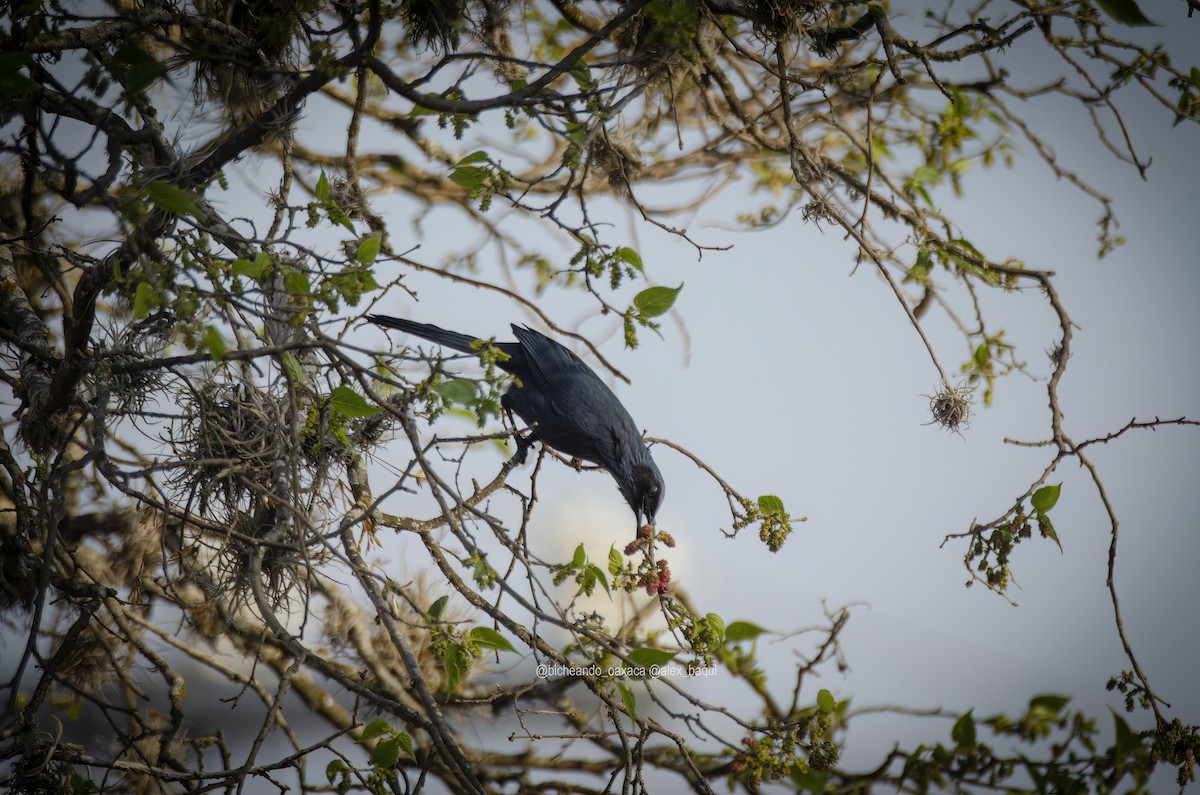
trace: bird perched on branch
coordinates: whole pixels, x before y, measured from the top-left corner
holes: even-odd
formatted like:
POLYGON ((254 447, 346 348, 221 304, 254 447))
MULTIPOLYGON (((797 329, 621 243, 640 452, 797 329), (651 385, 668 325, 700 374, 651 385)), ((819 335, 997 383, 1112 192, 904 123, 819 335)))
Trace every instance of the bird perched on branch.
MULTIPOLYGON (((606 384, 580 358, 559 343, 534 330, 512 324, 517 341, 492 343, 509 358, 496 364, 518 380, 502 396, 502 406, 528 423, 534 437, 562 454, 594 463, 606 469, 614 478, 623 497, 634 512, 640 529, 643 517, 651 526, 666 490, 661 475, 631 416, 606 384)), ((445 330, 437 326, 381 315, 367 315, 370 322, 412 334, 460 352, 474 354, 480 350, 479 338, 445 330)), ((531 442, 518 437, 520 457, 531 442)))

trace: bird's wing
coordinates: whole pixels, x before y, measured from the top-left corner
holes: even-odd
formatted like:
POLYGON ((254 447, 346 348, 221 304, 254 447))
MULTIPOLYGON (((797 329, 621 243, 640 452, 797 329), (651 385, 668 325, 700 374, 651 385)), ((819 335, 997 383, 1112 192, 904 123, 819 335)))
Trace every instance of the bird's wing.
POLYGON ((532 381, 534 387, 548 395, 553 395, 579 375, 580 371, 591 372, 585 363, 563 345, 530 328, 513 324, 512 329, 524 352, 528 376, 532 381))

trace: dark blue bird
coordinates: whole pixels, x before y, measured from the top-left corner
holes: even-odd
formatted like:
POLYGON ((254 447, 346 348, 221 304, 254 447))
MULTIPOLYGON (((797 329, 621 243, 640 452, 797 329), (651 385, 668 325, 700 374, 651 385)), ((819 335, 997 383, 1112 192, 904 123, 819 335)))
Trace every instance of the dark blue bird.
MULTIPOLYGON (((564 455, 595 463, 610 472, 641 526, 642 518, 652 525, 666 490, 662 477, 631 416, 608 386, 575 354, 557 342, 532 329, 513 324, 512 329, 518 341, 493 343, 510 358, 496 364, 518 380, 502 396, 502 406, 528 423, 534 437, 564 455)), ((436 326, 383 315, 367 315, 367 319, 376 324, 410 333, 454 350, 469 354, 478 353, 478 338, 445 330, 436 326)), ((519 439, 519 445, 529 444, 519 439)))

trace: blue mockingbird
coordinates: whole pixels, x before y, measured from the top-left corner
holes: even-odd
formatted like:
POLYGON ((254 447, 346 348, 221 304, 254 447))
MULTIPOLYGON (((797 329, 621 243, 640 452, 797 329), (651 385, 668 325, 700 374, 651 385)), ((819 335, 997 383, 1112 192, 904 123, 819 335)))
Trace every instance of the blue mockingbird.
MULTIPOLYGON (((517 341, 492 343, 509 358, 496 364, 518 380, 502 396, 503 409, 524 419, 538 440, 565 455, 598 464, 613 476, 623 497, 631 507, 640 526, 643 517, 652 525, 666 489, 662 477, 631 416, 608 386, 579 357, 559 343, 530 328, 512 324, 517 341)), ((436 326, 383 315, 367 315, 367 319, 375 324, 406 332, 470 355, 479 351, 479 338, 445 330, 436 326)), ((519 456, 523 457, 529 441, 518 437, 519 456)))

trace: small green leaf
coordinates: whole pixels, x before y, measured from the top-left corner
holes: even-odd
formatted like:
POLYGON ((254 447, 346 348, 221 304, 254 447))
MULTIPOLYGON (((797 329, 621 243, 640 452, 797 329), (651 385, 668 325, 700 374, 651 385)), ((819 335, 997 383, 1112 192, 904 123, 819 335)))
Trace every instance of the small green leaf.
POLYGON ((150 308, 158 304, 159 300, 158 294, 148 282, 139 282, 135 291, 134 299, 132 305, 133 312, 136 318, 142 319, 148 316, 150 308))
POLYGON ((976 744, 976 728, 974 719, 972 714, 973 710, 969 710, 956 721, 952 729, 951 736, 958 749, 966 749, 973 748, 976 744))
POLYGON ((628 247, 620 247, 613 253, 617 260, 626 263, 639 272, 643 272, 643 263, 641 257, 636 251, 628 247))
POLYGON ((468 405, 477 398, 477 388, 475 383, 466 379, 452 379, 429 387, 433 391, 448 401, 462 405, 468 405))
POLYGON ((641 316, 648 319, 660 316, 670 310, 683 286, 682 282, 679 287, 673 288, 658 286, 648 288, 638 293, 634 298, 634 306, 641 316))
POLYGON ((622 682, 616 682, 617 688, 620 695, 626 711, 632 722, 636 722, 636 709, 635 711, 636 701, 635 696, 631 689, 627 685, 622 682))
POLYGON ((1056 504, 1059 498, 1061 490, 1061 483, 1056 485, 1050 485, 1039 488, 1032 496, 1032 503, 1034 511, 1039 514, 1044 514, 1051 510, 1056 504))
POLYGON ((284 351, 281 356, 284 367, 287 373, 292 380, 297 383, 302 383, 304 380, 304 372, 302 366, 296 356, 290 351, 284 351))
POLYGON ((822 793, 826 791, 829 778, 829 771, 816 771, 806 767, 802 769, 799 764, 793 764, 789 775, 792 783, 801 792, 822 793))
POLYGON ((319 178, 315 187, 315 194, 317 199, 322 202, 327 202, 330 198, 330 183, 325 172, 322 170, 319 178))
POLYGON ((235 259, 231 267, 231 272, 236 276, 245 277, 261 283, 268 274, 273 260, 269 255, 264 256, 261 252, 253 261, 241 258, 235 259))
POLYGON ((718 614, 710 612, 705 615, 705 620, 717 636, 719 642, 724 642, 726 631, 726 626, 724 621, 718 614))
POLYGON ((1019 753, 1016 755, 1024 764, 1029 775, 1035 786, 1038 795, 1045 795, 1048 791, 1044 775, 1039 771, 1038 766, 1019 753))
POLYGON ((32 54, 24 51, 0 53, 0 95, 11 98, 15 98, 22 95, 34 84, 32 80, 19 71, 32 60, 32 54))
POLYGON ((365 265, 369 265, 373 263, 380 253, 382 240, 380 235, 372 235, 362 239, 357 248, 355 257, 358 263, 365 265))
POLYGON ((430 619, 436 622, 440 619, 448 602, 449 596, 445 595, 436 600, 430 607, 428 613, 430 619))
POLYGON ((10 52, 0 53, 0 77, 7 77, 21 69, 32 60, 32 53, 27 51, 10 52))
POLYGON ((631 662, 636 666, 646 668, 663 665, 673 659, 678 653, 649 647, 642 647, 632 650, 628 655, 631 662))
POLYGON ((364 729, 359 742, 367 742, 391 730, 391 728, 387 721, 381 718, 377 718, 369 723, 364 729))
POLYGON ((764 495, 759 497, 757 502, 760 512, 765 515, 778 514, 785 514, 784 506, 780 498, 772 495, 764 495))
POLYGON ((1157 26, 1157 24, 1147 18, 1134 0, 1096 0, 1096 4, 1113 20, 1129 26, 1157 26))
POLYGON ((411 736, 405 732, 399 732, 396 737, 400 748, 411 758, 416 760, 413 742, 411 736))
POLYGON ((342 759, 336 758, 328 763, 326 770, 327 781, 332 785, 339 776, 348 775, 349 769, 342 759))
POLYGON ((583 543, 580 543, 574 551, 573 556, 572 565, 577 568, 582 567, 586 561, 586 554, 583 543))
POLYGON ((283 279, 283 285, 286 291, 295 295, 303 296, 307 296, 310 292, 309 280, 306 274, 300 271, 293 270, 284 274, 283 279))
POLYGON ((371 416, 381 411, 381 407, 372 405, 362 396, 347 386, 338 386, 333 389, 330 396, 332 410, 341 417, 352 418, 371 416))
POLYGON ((448 693, 453 693, 468 671, 470 664, 470 658, 466 649, 461 644, 452 644, 443 660, 443 665, 447 679, 446 688, 448 693))
POLYGON ((1052 523, 1048 516, 1044 514, 1041 514, 1037 517, 1039 528, 1044 537, 1047 537, 1054 541, 1059 548, 1061 554, 1063 551, 1062 544, 1052 523))
POLYGON ((512 644, 497 631, 489 627, 480 626, 472 629, 469 634, 471 641, 481 648, 515 652, 516 651, 512 644))
POLYGON ((456 168, 482 162, 487 162, 489 158, 488 154, 482 150, 478 150, 462 158, 455 166, 456 168))
POLYGON ((370 761, 376 768, 392 769, 399 761, 401 747, 398 735, 379 742, 370 752, 370 761))
POLYGON ((836 711, 836 700, 828 689, 820 689, 817 695, 816 704, 819 711, 824 714, 830 714, 836 711))
POLYGON ((921 166, 914 170, 912 179, 917 183, 926 184, 937 184, 941 177, 941 173, 937 169, 927 166, 921 166))
POLYGON ((121 76, 127 91, 140 92, 147 88, 154 82, 167 73, 168 69, 150 54, 138 46, 130 44, 124 44, 114 52, 114 61, 125 67, 121 76))
POLYGON ((1139 734, 1133 731, 1123 717, 1118 713, 1113 711, 1115 730, 1114 750, 1119 758, 1127 756, 1141 746, 1142 740, 1139 734))
POLYGON ((219 331, 211 325, 207 325, 205 333, 205 344, 214 361, 219 362, 223 359, 227 351, 224 341, 219 331))
POLYGON ((190 195, 183 189, 169 182, 161 181, 152 181, 145 186, 144 191, 148 200, 161 210, 175 214, 197 216, 199 212, 190 195))
POLYGON ((733 643, 741 642, 747 640, 752 640, 767 632, 767 630, 751 622, 743 621, 735 621, 727 625, 725 632, 725 638, 728 642, 733 643))
POLYGON ((927 250, 922 250, 918 252, 916 260, 913 266, 907 272, 907 277, 915 281, 920 282, 926 281, 933 268, 933 259, 931 254, 927 250))
POLYGON ((606 576, 603 570, 594 564, 589 564, 586 569, 587 575, 592 580, 597 581, 602 585, 607 594, 611 597, 611 590, 606 576))
POLYGON ((471 193, 478 191, 484 184, 489 173, 488 169, 472 166, 456 168, 450 173, 450 179, 456 184, 471 193))
POLYGON ((1030 710, 1043 710, 1047 711, 1053 715, 1057 715, 1071 701, 1071 697, 1052 694, 1042 694, 1032 698, 1030 702, 1030 710))
POLYGON ((620 554, 615 548, 615 546, 611 546, 608 558, 608 570, 611 575, 615 577, 619 574, 623 567, 623 560, 620 554))

